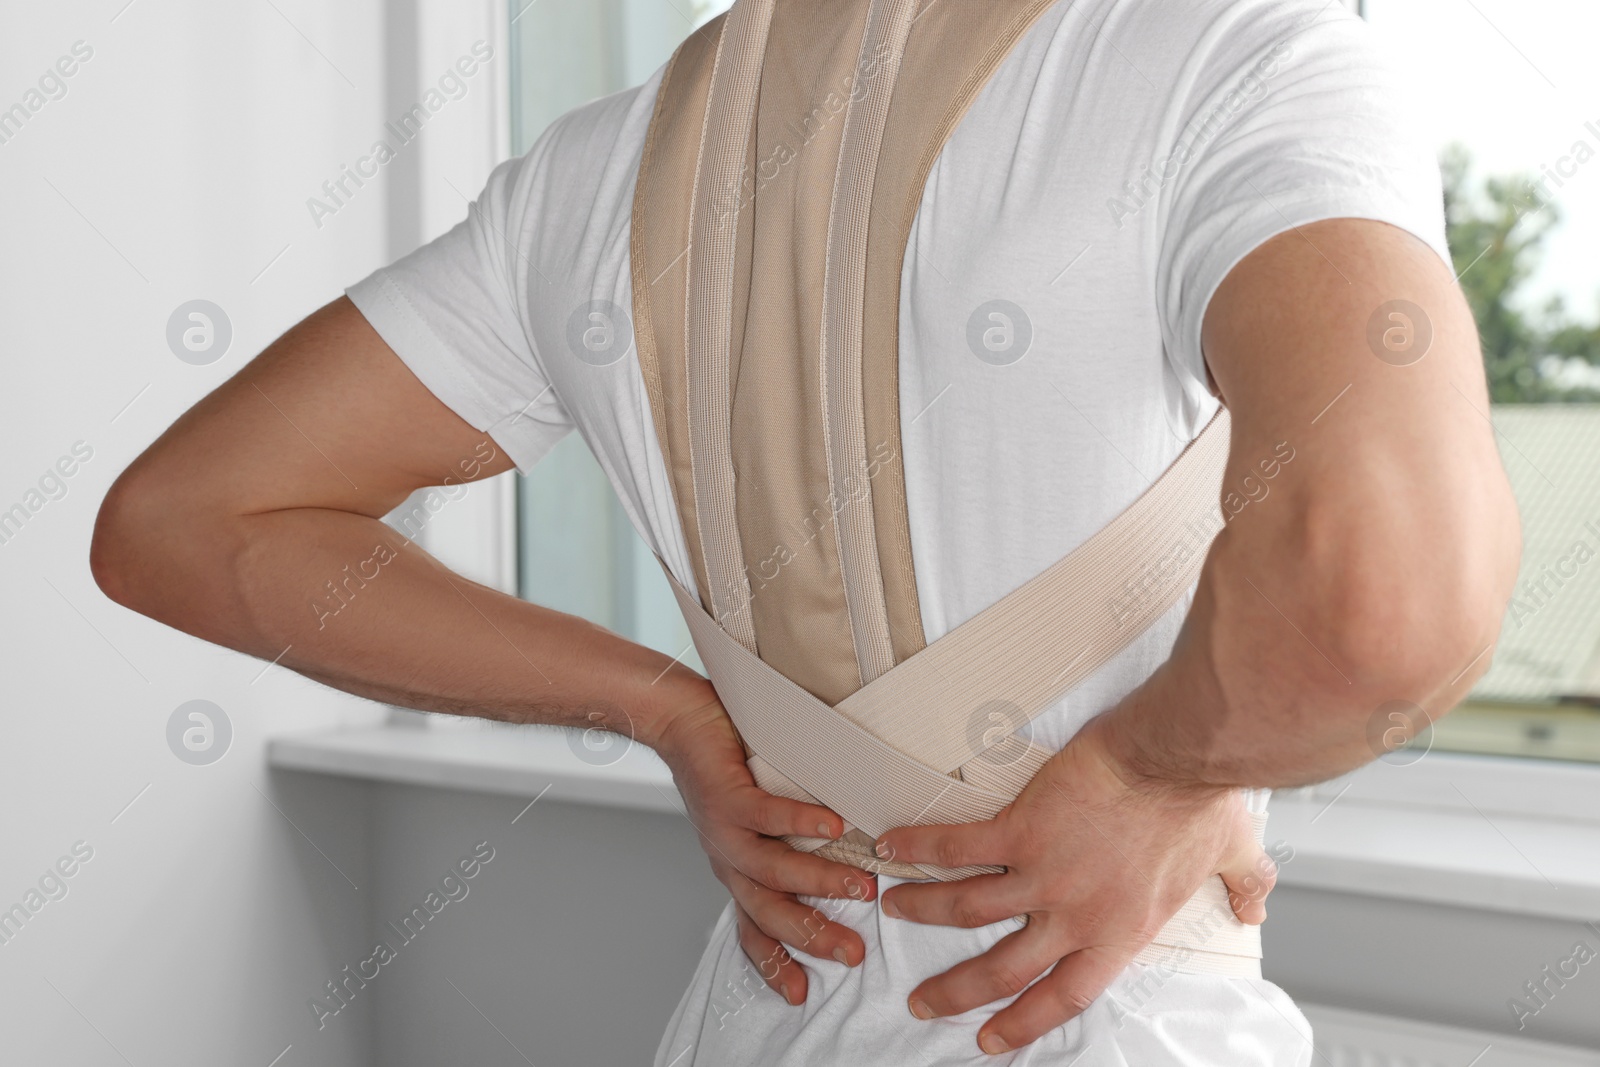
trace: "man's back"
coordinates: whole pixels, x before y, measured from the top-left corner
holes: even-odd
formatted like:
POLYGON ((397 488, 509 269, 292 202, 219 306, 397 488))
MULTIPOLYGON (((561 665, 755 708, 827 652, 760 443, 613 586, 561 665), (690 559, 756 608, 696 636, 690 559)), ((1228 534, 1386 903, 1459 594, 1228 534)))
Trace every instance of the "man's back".
MULTIPOLYGON (((1123 509, 1167 467, 1215 410, 1200 349, 1200 320, 1211 293, 1237 260, 1273 235, 1324 217, 1368 217, 1408 229, 1446 257, 1437 165, 1412 131, 1397 80, 1374 54, 1364 25, 1338 7, 1306 0, 1234 0, 1176 4, 1102 0, 1058 4, 1039 19, 981 93, 933 167, 905 255, 899 341, 900 427, 910 519, 924 629, 931 642, 1069 552, 1123 509), (1188 162, 1161 166, 1190 145, 1188 162)), ((559 119, 524 158, 501 164, 466 224, 350 289, 351 297, 418 376, 470 422, 488 429, 521 467, 528 468, 574 426, 595 452, 639 533, 692 591, 695 586, 632 342, 629 242, 635 177, 661 73, 645 84, 585 106, 559 119), (612 308, 605 348, 590 349, 591 305, 612 308)), ((1058 748, 1081 722, 1141 680, 1168 653, 1185 604, 1067 700, 1074 712, 1041 720, 1039 741, 1058 748)), ((784 195, 780 172, 755 195, 784 195)), ((1292 463, 1292 440, 1267 460, 1292 463)), ((814 534, 797 524, 791 550, 814 534)), ((798 151, 805 138, 779 131, 798 151)))
MULTIPOLYGON (((983 88, 932 168, 903 262, 898 370, 901 441, 884 443, 903 460, 918 600, 930 643, 1068 553, 1134 500, 1176 456, 1215 410, 1200 347, 1200 322, 1211 293, 1238 259, 1277 233, 1323 218, 1366 216, 1409 230, 1446 256, 1437 167, 1397 106, 1398 79, 1373 53, 1364 25, 1337 6, 1297 0, 1234 0, 1176 4, 1083 0, 1046 10, 983 88)), ((643 86, 585 106, 559 120, 524 159, 501 166, 468 224, 350 290, 351 298, 426 385, 526 467, 575 425, 599 458, 641 535, 691 590, 696 587, 634 346, 630 252, 635 177, 661 80, 660 72, 643 86), (471 322, 493 321, 497 337, 486 347, 471 322)), ((817 960, 804 1010, 736 991, 757 981, 725 915, 658 1057, 661 1063, 847 1063, 907 1056, 898 1018, 915 983, 980 953, 1020 925, 1014 919, 972 931, 887 921, 870 903, 828 901, 827 911, 867 941, 866 973, 817 960)), ((1141 1062, 1187 1050, 1197 1062, 1284 1063, 1302 1055, 1298 1013, 1276 987, 1251 980, 1184 975, 1164 979, 1173 1010, 1207 1009, 1211 1023, 1188 1030, 1152 1005, 1138 1025, 1119 1021, 1131 1008, 1113 995, 1037 1046, 1070 1058, 1094 1042, 1141 1062)), ((740 195, 783 212, 798 198, 794 175, 842 124, 849 86, 818 78, 803 117, 762 113, 755 167, 740 195)), ((1053 750, 1149 676, 1172 650, 1188 597, 1031 727, 1035 742, 1053 750)), ((807 27, 831 41, 786 39, 781 6, 767 54, 855 41, 864 3, 817 5, 807 27)), ((923 1063, 968 1062, 978 1018, 956 1016, 910 1038, 923 1063)), ((1285 440, 1243 495, 1264 500, 1274 477, 1293 477, 1294 440, 1285 440)), ((771 556, 803 552, 818 530, 796 520, 771 556)), ((760 478, 742 471, 738 492, 761 495, 760 478)))

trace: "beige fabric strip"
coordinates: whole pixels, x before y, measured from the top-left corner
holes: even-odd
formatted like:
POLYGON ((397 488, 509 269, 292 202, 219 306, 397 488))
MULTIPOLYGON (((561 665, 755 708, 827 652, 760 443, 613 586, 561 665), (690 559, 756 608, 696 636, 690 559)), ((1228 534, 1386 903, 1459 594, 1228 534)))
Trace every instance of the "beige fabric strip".
MULTIPOLYGON (((679 51, 664 81, 641 169, 635 216, 635 307, 641 335, 652 329, 654 304, 668 323, 682 310, 681 353, 659 335, 640 344, 641 365, 699 577, 703 566, 702 605, 667 572, 713 682, 745 741, 758 782, 768 791, 826 803, 850 821, 853 843, 790 839, 795 846, 910 877, 961 878, 989 870, 880 863, 862 848, 862 840, 894 826, 990 819, 1015 797, 1050 754, 1011 734, 1126 645, 1191 585, 1216 526, 1216 489, 1228 447, 1224 412, 1143 497, 1081 548, 942 639, 893 666, 908 641, 887 632, 893 615, 915 607, 907 531, 896 528, 895 507, 904 514, 903 480, 866 523, 842 522, 836 555, 852 621, 873 614, 877 637, 853 629, 861 686, 830 705, 758 655, 739 521, 730 412, 738 406, 734 383, 765 354, 741 342, 733 327, 756 296, 742 265, 755 262, 751 234, 714 207, 718 193, 740 188, 757 139, 751 136, 774 0, 740 0, 722 22, 712 55, 709 37, 679 51), (688 237, 681 279, 653 294, 639 286, 670 250, 673 232, 688 237), (688 133, 684 101, 704 100, 695 151, 657 141, 658 127, 688 133), (673 170, 654 169, 653 150, 695 176, 688 214, 673 206, 673 170), (886 519, 897 541, 881 553, 875 539, 886 519), (671 397, 688 395, 682 420, 671 397), (684 75, 665 98, 686 55, 684 75)), ((878 140, 894 134, 887 84, 875 103, 869 88, 846 130, 832 189, 824 295, 833 329, 821 342, 822 399, 830 485, 863 457, 870 419, 886 411, 881 358, 865 359, 873 339, 848 322, 882 323, 882 285, 861 297, 874 274, 868 223, 874 181, 881 182, 878 140), (872 401, 862 380, 878 383, 872 401)), ((1259 933, 1233 920, 1220 880, 1212 878, 1143 955, 1183 970, 1258 975, 1259 933)), ((951 127, 1019 33, 1047 4, 1047 0, 947 0, 967 28, 1004 14, 1011 22, 984 27, 996 35, 946 107, 925 106, 947 122, 908 172, 899 145, 897 194, 921 182, 951 127)), ((903 41, 913 0, 872 0, 857 59, 880 40, 903 41)), ((918 18, 939 8, 927 0, 918 18)))
MULTIPOLYGON (((681 586, 674 579, 673 586, 690 625, 695 644, 722 701, 746 742, 786 777, 873 837, 897 825, 974 821, 992 818, 1011 798, 976 789, 913 760, 850 722, 751 654, 707 616, 681 586)), ((955 873, 958 878, 993 870, 976 868, 955 873)))
POLYGON ((713 608, 707 592, 711 585, 701 552, 698 521, 695 508, 686 393, 686 332, 679 328, 687 298, 687 274, 684 266, 690 238, 690 199, 683 191, 696 167, 710 80, 724 15, 687 37, 669 62, 659 89, 637 176, 630 236, 630 267, 637 352, 658 440, 683 528, 690 563, 707 611, 713 608))
POLYGON ((774 0, 742 0, 730 10, 719 43, 701 137, 701 150, 691 194, 691 237, 686 263, 689 285, 685 330, 689 364, 689 417, 694 488, 702 551, 710 581, 709 598, 719 623, 750 652, 757 648, 749 607, 750 596, 735 514, 735 481, 731 447, 731 401, 730 358, 735 259, 740 212, 719 213, 714 206, 715 195, 740 185, 754 118, 761 67, 774 0))
MULTIPOLYGON (((848 98, 887 73, 877 51, 862 65, 869 0, 780 0, 775 7, 760 78, 757 118, 743 182, 737 189, 709 189, 704 203, 720 216, 740 211, 730 347, 736 526, 742 543, 756 643, 762 659, 831 705, 862 685, 834 533, 834 513, 870 506, 894 663, 925 647, 913 568, 900 447, 896 352, 899 286, 907 239, 931 162, 977 91, 1049 0, 923 0, 905 45, 907 60, 895 85, 871 191, 861 374, 868 467, 835 494, 824 449, 819 338, 830 207, 848 98)), ((668 65, 657 98, 635 193, 632 251, 634 306, 641 368, 702 604, 712 610, 695 499, 688 426, 686 333, 672 326, 682 320, 690 230, 688 200, 718 47, 727 14, 691 34, 668 65)))
MULTIPOLYGON (((961 823, 993 819, 1015 797, 979 789, 931 769, 882 742, 770 668, 719 627, 668 571, 668 576, 717 691, 747 743, 779 768, 785 777, 874 837, 895 826, 961 823)), ((1153 956, 1171 962, 1175 950, 1187 946, 1184 968, 1214 969, 1218 973, 1259 974, 1259 931, 1230 918, 1226 922, 1215 915, 1218 896, 1227 907, 1225 887, 1214 877, 1189 904, 1189 922, 1195 914, 1207 918, 1207 937, 1198 947, 1181 916, 1156 936, 1153 956)), ((981 866, 948 869, 926 864, 918 866, 925 876, 955 880, 1000 870, 981 866)), ((1049 635, 1018 635, 1018 644, 1044 645, 1049 635)))
MULTIPOLYGON (((1223 521, 1216 502, 1228 453, 1230 421, 1224 408, 1165 473, 1136 501, 1072 553, 875 682, 837 704, 833 711, 932 770, 952 773, 978 789, 1015 797, 1052 754, 1028 740, 1025 726, 1159 619, 1197 579, 1210 542, 1223 521)), ((817 839, 792 839, 794 847, 860 866, 874 862, 863 841, 849 838, 825 845, 817 839)), ((758 748, 750 766, 764 789, 799 799, 807 798, 758 748)))
POLYGON ((861 686, 833 529, 835 510, 860 506, 833 496, 823 438, 820 341, 829 211, 850 88, 868 8, 867 0, 781 0, 775 10, 763 61, 752 161, 740 201, 749 224, 740 223, 740 237, 751 236, 748 260, 735 273, 750 286, 746 306, 735 303, 734 325, 743 342, 735 366, 731 443, 738 476, 737 520, 752 592, 751 608, 761 659, 824 701, 833 704, 861 686))
POLYGON ((824 440, 834 494, 843 496, 858 483, 862 488, 860 500, 839 511, 834 527, 861 682, 865 684, 887 673, 894 665, 871 503, 872 483, 865 478, 868 462, 861 394, 863 285, 873 185, 890 102, 917 0, 872 0, 857 62, 857 72, 874 69, 873 77, 861 79, 865 92, 852 92, 831 201, 822 323, 824 440))
POLYGON ((896 668, 891 674, 863 688, 840 704, 837 710, 918 761, 948 773, 979 754, 970 727, 981 710, 999 701, 1020 709, 1022 726, 1118 653, 1183 596, 1198 577, 1211 541, 1223 524, 1218 502, 1229 445, 1230 417, 1222 408, 1202 433, 1142 496, 1074 551, 896 668))
POLYGON ((901 279, 908 242, 932 165, 978 94, 1023 35, 1056 0, 923 0, 905 44, 901 75, 890 106, 875 176, 864 281, 863 322, 863 414, 866 440, 872 453, 893 456, 893 465, 872 477, 872 503, 881 575, 896 663, 908 659, 926 645, 916 587, 901 449, 898 348, 901 279))
MULTIPOLYGON (((936 777, 962 768, 966 784, 981 793, 1014 796, 1049 755, 1014 733, 1116 654, 1170 608, 1197 579, 1210 542, 1221 522, 1216 502, 1229 445, 1229 421, 1225 409, 1143 495, 1075 551, 827 712, 936 777)), ((772 792, 779 774, 808 793, 810 788, 787 769, 800 755, 765 747, 746 731, 746 718, 758 729, 767 710, 744 708, 734 720, 758 756, 761 783, 772 792)), ((954 788, 955 779, 944 777, 928 784, 929 791, 954 788)), ((870 793, 880 786, 868 777, 857 784, 854 794, 870 793)), ((839 814, 872 834, 879 832, 838 807, 839 814)), ((824 759, 834 754, 818 740, 824 759)), ((831 805, 838 798, 816 798, 831 805)))

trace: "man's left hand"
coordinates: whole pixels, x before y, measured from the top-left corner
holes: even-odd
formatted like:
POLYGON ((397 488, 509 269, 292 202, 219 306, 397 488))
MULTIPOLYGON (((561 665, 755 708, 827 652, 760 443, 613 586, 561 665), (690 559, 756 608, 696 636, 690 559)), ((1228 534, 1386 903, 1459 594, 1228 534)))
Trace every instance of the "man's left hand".
POLYGON ((1120 765, 1102 736, 1109 722, 1104 716, 1087 724, 993 821, 895 828, 879 837, 880 856, 950 867, 973 865, 1004 866, 1005 872, 957 881, 899 884, 882 895, 886 915, 921 923, 973 928, 1024 915, 1028 923, 982 954, 920 984, 907 1005, 919 1019, 953 1015, 1014 995, 1018 998, 979 1028, 978 1043, 991 1055, 1026 1045, 1085 1010, 1210 876, 1222 875, 1236 916, 1255 925, 1265 918, 1264 898, 1272 886, 1276 869, 1256 840, 1242 794, 1234 788, 1150 782, 1120 765))

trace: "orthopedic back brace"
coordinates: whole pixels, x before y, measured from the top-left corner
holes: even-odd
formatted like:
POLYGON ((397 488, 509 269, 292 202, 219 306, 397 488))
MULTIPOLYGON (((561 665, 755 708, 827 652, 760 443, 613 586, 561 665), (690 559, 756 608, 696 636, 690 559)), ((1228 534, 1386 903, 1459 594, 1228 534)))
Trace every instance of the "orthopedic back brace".
MULTIPOLYGON (((924 639, 912 561, 899 428, 897 347, 903 256, 930 169, 952 130, 1008 52, 1053 0, 743 0, 690 36, 671 59, 659 90, 637 180, 630 241, 635 335, 652 414, 702 600, 667 573, 713 684, 742 737, 757 784, 772 793, 828 806, 848 822, 841 839, 786 838, 791 847, 903 878, 956 880, 998 868, 944 868, 875 857, 871 841, 890 827, 989 820, 1006 807, 1052 754, 1016 732, 1134 640, 1193 586, 1219 522, 1217 502, 1230 429, 1223 409, 1142 497, 1074 551, 929 646, 924 639)), ((1221 878, 1212 876, 1137 959, 1182 972, 1259 976, 1260 932, 1235 920, 1221 878)))

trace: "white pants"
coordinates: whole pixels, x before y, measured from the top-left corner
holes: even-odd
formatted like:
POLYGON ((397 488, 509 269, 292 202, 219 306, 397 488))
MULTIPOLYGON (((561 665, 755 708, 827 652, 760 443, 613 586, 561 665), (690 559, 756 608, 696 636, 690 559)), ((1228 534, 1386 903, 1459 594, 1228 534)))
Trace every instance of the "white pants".
MULTIPOLYGON (((1169 973, 1159 968, 1132 964, 1089 1010, 1026 1047, 994 1058, 981 1053, 975 1041, 979 1025, 1010 1001, 1000 1001, 960 1015, 928 1021, 916 1020, 905 1007, 911 990, 922 981, 980 953, 1022 924, 1014 919, 973 930, 922 925, 884 917, 875 902, 802 900, 861 934, 867 946, 865 962, 853 969, 828 959, 798 956, 810 979, 806 1004, 792 1007, 766 986, 740 947, 731 900, 714 927, 709 944, 657 1050, 654 1067, 850 1067, 895 1064, 935 1067, 992 1065, 1078 1067, 1308 1067, 1312 1056, 1310 1024, 1282 989, 1262 979, 1169 973)), ((899 880, 880 875, 880 892, 899 880)))

